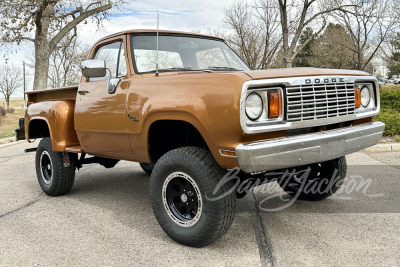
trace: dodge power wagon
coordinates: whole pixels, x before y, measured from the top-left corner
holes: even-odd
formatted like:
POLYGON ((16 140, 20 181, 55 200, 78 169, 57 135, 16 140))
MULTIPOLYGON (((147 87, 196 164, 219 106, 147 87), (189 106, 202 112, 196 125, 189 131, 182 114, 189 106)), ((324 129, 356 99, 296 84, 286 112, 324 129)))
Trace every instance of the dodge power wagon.
POLYGON ((85 164, 96 163, 112 169, 120 160, 138 162, 144 171, 151 175, 149 182, 152 208, 158 222, 167 235, 180 244, 198 247, 206 246, 224 235, 231 225, 234 217, 236 200, 244 196, 246 192, 239 192, 237 185, 241 182, 262 179, 262 183, 275 180, 292 198, 307 200, 321 200, 337 192, 346 174, 346 155, 377 144, 381 138, 385 124, 372 121, 380 110, 379 87, 376 78, 363 71, 303 68, 251 70, 221 38, 189 33, 147 30, 132 30, 103 38, 95 44, 87 60, 82 63, 82 78, 79 86, 27 92, 29 105, 17 131, 18 138, 30 141, 41 138, 38 147, 30 150, 36 152, 36 171, 39 184, 47 195, 56 196, 68 193, 73 185, 76 171, 85 164), (288 173, 278 180, 270 179, 272 173, 288 173))

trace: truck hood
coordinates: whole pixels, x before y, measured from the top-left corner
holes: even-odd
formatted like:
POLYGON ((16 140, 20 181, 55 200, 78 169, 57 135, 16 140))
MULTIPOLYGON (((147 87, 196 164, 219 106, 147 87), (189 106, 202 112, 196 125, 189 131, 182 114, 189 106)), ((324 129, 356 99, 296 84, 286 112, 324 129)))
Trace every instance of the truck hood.
POLYGON ((280 69, 257 70, 253 71, 245 71, 246 74, 251 78, 255 80, 260 79, 282 78, 289 77, 315 76, 372 76, 368 73, 363 71, 354 70, 336 69, 310 68, 282 68, 280 69))

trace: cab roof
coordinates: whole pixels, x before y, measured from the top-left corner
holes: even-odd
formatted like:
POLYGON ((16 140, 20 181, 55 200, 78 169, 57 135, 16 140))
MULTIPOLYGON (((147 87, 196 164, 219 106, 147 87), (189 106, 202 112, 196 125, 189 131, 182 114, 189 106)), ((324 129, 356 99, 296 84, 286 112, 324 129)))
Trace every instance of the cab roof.
MULTIPOLYGON (((116 33, 112 34, 102 38, 97 42, 99 42, 118 36, 127 34, 144 33, 157 33, 157 32, 157 30, 151 29, 131 29, 133 30, 129 30, 116 33)), ((161 33, 175 34, 182 35, 189 35, 203 37, 217 39, 224 41, 224 39, 219 37, 208 35, 201 34, 195 33, 185 32, 177 31, 163 30, 159 30, 158 32, 161 33)))

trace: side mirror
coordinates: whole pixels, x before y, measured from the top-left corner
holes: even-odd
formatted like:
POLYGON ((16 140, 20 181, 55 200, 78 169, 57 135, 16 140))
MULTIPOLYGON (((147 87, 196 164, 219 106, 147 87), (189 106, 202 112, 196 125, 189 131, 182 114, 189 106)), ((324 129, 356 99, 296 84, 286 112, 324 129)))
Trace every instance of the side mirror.
POLYGON ((82 75, 87 78, 103 77, 106 76, 106 65, 104 60, 98 59, 90 59, 92 60, 87 60, 83 61, 81 65, 82 75))

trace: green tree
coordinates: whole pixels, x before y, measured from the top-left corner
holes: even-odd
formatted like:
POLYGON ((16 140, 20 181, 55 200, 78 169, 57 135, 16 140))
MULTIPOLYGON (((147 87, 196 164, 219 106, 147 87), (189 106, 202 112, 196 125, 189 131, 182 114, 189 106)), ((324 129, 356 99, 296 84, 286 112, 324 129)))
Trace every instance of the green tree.
POLYGON ((308 63, 315 67, 331 68, 340 69, 351 69, 356 68, 355 53, 350 49, 351 43, 351 38, 344 27, 339 24, 330 23, 327 27, 322 35, 315 40, 311 50, 312 57, 308 58, 308 63))
POLYGON ((299 40, 299 45, 297 46, 301 47, 304 43, 305 45, 302 50, 298 53, 294 61, 294 66, 297 67, 310 67, 311 65, 309 62, 310 58, 313 56, 312 49, 315 39, 313 30, 309 27, 307 27, 303 32, 300 37, 299 40))
POLYGON ((388 66, 389 72, 389 77, 395 76, 395 74, 398 78, 400 74, 400 33, 397 33, 395 37, 390 41, 390 44, 392 48, 391 55, 389 58, 389 68, 388 66))

